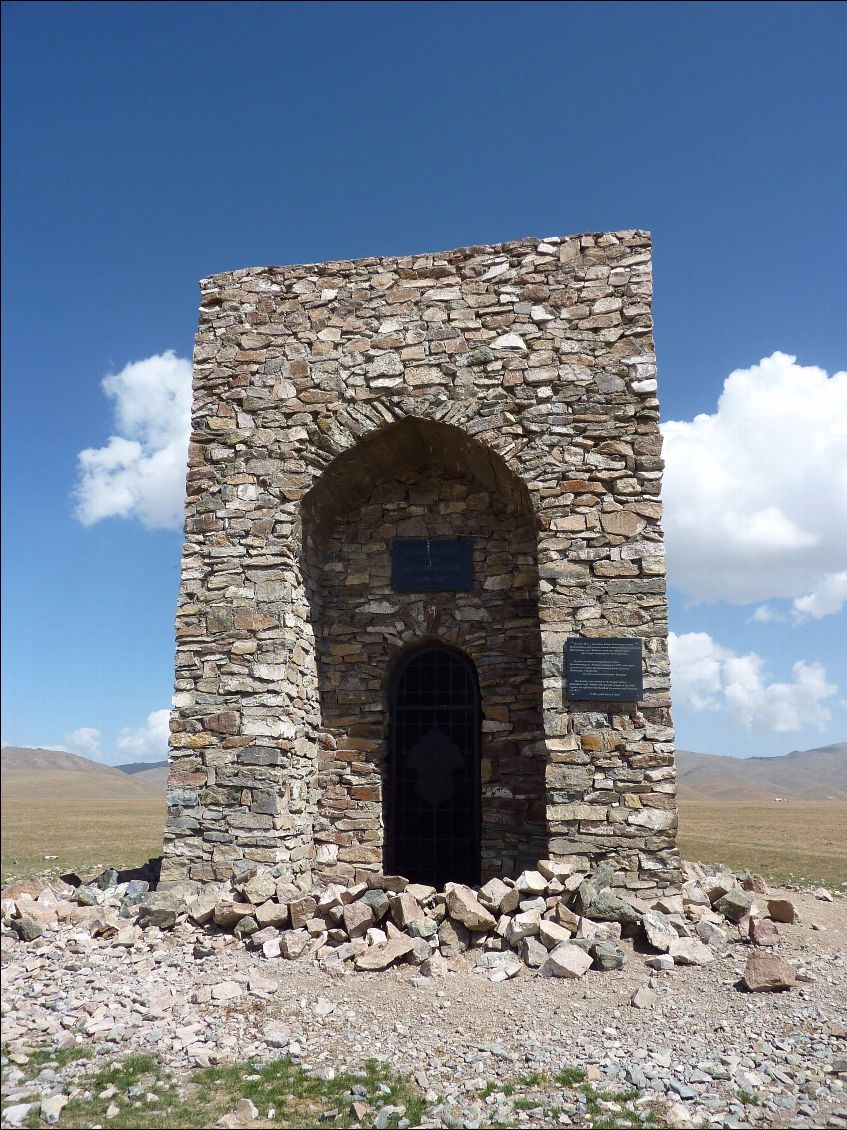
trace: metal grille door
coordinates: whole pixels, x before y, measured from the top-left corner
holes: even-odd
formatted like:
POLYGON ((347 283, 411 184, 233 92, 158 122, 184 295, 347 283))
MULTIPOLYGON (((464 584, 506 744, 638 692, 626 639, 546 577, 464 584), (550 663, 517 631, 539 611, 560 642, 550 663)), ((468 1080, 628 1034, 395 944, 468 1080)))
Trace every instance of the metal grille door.
POLYGON ((477 884, 480 876, 480 752, 481 712, 478 679, 474 663, 460 653, 436 645, 416 652, 399 667, 393 684, 389 773, 386 822, 389 869, 412 880, 442 888, 447 881, 477 884))

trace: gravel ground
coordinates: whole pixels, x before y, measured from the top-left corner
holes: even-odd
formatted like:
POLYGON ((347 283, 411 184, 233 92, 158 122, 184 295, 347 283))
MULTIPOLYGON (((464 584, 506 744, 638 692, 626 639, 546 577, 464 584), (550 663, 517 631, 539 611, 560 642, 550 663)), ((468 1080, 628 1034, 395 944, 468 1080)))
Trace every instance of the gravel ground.
MULTIPOLYGON (((445 975, 425 977, 408 965, 373 974, 324 970, 306 961, 266 960, 226 935, 209 936, 185 924, 167 933, 128 925, 117 938, 92 937, 90 925, 63 925, 28 944, 3 936, 4 1102, 15 1105, 34 1092, 23 1080, 26 1057, 38 1048, 82 1045, 111 1060, 136 1052, 154 1053, 171 1069, 271 1058, 287 1053, 317 1073, 355 1069, 374 1058, 413 1078, 428 1100, 427 1126, 590 1126, 599 1118, 590 1094, 638 1091, 638 1096, 600 1103, 607 1126, 622 1105, 644 1117, 651 1110, 669 1126, 847 1127, 847 901, 822 902, 806 891, 773 891, 795 902, 800 923, 780 926, 779 954, 797 968, 798 985, 787 993, 749 994, 735 987, 751 949, 731 930, 727 954, 705 967, 677 967, 666 973, 651 971, 629 941, 624 970, 588 973, 580 980, 542 980, 526 969, 516 979, 495 984, 473 971, 468 954, 454 960, 445 975), (583 1071, 592 1091, 554 1081, 556 1074, 571 1068, 583 1071), (630 1004, 635 989, 651 984, 657 999, 643 1010, 630 1004), (192 954, 198 938, 209 944, 210 955, 199 959, 192 954)), ((68 1094, 91 1068, 78 1061, 47 1072, 38 1095, 68 1094)))

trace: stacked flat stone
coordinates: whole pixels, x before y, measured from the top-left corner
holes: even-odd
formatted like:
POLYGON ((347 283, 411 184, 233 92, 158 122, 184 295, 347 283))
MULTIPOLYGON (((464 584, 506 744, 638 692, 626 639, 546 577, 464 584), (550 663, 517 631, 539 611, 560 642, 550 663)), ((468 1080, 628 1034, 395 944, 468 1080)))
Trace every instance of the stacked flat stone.
POLYGON ((673 892, 679 885, 660 486, 662 464, 652 329, 650 239, 644 231, 624 231, 466 248, 440 254, 235 271, 204 280, 194 363, 194 402, 177 641, 164 880, 227 881, 243 863, 274 867, 287 881, 351 883, 359 871, 384 868, 383 791, 388 719, 386 686, 393 661, 421 639, 439 640, 465 650, 479 669, 483 710, 482 875, 516 874, 540 855, 579 866, 609 861, 617 885, 635 892, 673 892), (569 702, 563 682, 563 645, 574 635, 639 637, 644 643, 645 695, 641 704, 569 702), (395 593, 390 584, 390 538, 397 536, 472 536, 475 583, 470 593, 395 593))

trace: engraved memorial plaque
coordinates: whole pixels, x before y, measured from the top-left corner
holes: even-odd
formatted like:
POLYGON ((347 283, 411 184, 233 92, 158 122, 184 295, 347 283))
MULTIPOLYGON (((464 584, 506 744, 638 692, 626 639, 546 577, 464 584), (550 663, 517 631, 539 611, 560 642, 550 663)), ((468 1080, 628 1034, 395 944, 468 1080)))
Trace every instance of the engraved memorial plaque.
POLYGON ((391 583, 393 591, 404 592, 427 592, 468 591, 472 588, 473 572, 472 562, 473 550, 472 538, 449 539, 443 538, 397 538, 392 541, 392 564, 391 583))
POLYGON ((639 702, 643 696, 642 657, 642 640, 630 638, 579 638, 569 639, 566 644, 566 696, 569 701, 602 701, 639 702))

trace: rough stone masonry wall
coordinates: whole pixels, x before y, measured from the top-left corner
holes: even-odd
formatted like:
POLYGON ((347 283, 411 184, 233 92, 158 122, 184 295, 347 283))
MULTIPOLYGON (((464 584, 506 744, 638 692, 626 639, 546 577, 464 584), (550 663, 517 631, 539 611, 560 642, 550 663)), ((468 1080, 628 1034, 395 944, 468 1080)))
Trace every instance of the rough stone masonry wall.
POLYGON ((541 662, 534 530, 525 514, 482 485, 442 469, 408 469, 400 479, 380 482, 346 520, 335 523, 331 536, 312 545, 315 620, 322 715, 320 797, 314 832, 320 873, 339 882, 352 879, 355 866, 383 864, 383 782, 388 740, 387 673, 399 652, 423 638, 446 640, 471 656, 478 669, 484 717, 481 756, 482 796, 482 877, 517 874, 546 854, 545 771, 541 693, 541 662), (393 536, 421 537, 466 536, 474 539, 474 586, 472 592, 418 594, 392 592, 390 581, 390 543, 393 536))
MULTIPOLYGON (((391 424, 415 420, 421 435, 441 423, 467 440, 454 446, 449 459, 505 498, 518 482, 535 524, 538 616, 543 683, 543 736, 523 744, 524 755, 544 759, 548 854, 610 860, 619 886, 669 888, 679 882, 660 499, 661 462, 651 317, 650 242, 646 232, 628 231, 469 248, 438 254, 231 272, 204 281, 195 356, 193 433, 190 447, 185 545, 177 623, 177 654, 164 878, 224 879, 246 862, 267 863, 306 886, 330 820, 329 796, 321 805, 320 786, 334 770, 327 735, 339 728, 322 720, 317 643, 325 639, 320 597, 303 543, 303 524, 331 538, 332 498, 349 479, 365 502, 367 456, 390 450, 391 424), (574 634, 641 636, 645 645, 645 696, 641 705, 568 703, 563 686, 563 644, 574 634)), ((407 620, 451 643, 449 625, 430 627, 425 596, 407 620)))

